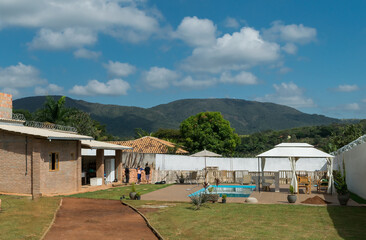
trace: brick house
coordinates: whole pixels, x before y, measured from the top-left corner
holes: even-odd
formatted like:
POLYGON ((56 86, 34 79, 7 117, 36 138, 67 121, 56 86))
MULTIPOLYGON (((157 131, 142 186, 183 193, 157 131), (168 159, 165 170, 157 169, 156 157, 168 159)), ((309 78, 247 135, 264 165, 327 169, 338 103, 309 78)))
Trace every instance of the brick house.
MULTIPOLYGON (((68 193, 80 191, 82 183, 82 168, 81 147, 97 149, 96 177, 104 178, 104 149, 114 149, 116 153, 115 162, 115 167, 121 169, 122 153, 123 146, 116 145, 94 141, 92 137, 80 135, 73 132, 69 132, 24 126, 24 121, 12 120, 12 97, 8 94, 0 93, 0 192, 9 193, 31 194, 34 197, 43 195, 68 193)), ((117 179, 121 181, 122 177, 117 175, 117 179)))

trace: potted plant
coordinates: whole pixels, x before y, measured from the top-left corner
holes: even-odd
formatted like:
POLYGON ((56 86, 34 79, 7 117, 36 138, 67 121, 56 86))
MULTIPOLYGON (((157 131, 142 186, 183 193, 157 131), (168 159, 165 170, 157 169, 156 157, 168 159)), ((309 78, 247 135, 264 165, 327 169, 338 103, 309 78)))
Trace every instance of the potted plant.
POLYGON ((180 177, 178 174, 177 177, 180 184, 184 184, 185 179, 182 172, 181 171, 180 177))
POLYGON ((133 200, 135 199, 137 193, 136 192, 135 183, 132 183, 131 190, 131 192, 129 194, 130 199, 133 200))
POLYGON ((297 199, 297 197, 294 193, 294 188, 291 184, 289 189, 290 193, 287 197, 289 203, 295 203, 297 199))
POLYGON ((222 196, 222 203, 226 203, 227 196, 228 195, 224 194, 222 196))
POLYGON ((339 171, 335 171, 333 172, 334 178, 335 187, 338 195, 337 197, 340 204, 341 205, 347 205, 347 203, 350 197, 350 193, 347 186, 346 179, 346 174, 344 160, 343 163, 343 174, 339 171))
POLYGON ((213 203, 217 202, 219 198, 219 194, 215 194, 213 193, 214 187, 207 187, 210 185, 206 182, 204 182, 203 185, 205 189, 205 192, 201 195, 205 195, 203 196, 208 200, 206 201, 211 201, 213 203))

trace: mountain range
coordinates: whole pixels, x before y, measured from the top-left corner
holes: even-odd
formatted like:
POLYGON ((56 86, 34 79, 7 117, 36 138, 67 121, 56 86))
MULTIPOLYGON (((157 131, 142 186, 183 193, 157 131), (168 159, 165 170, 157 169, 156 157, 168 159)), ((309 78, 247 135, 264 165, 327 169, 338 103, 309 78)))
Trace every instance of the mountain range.
MULTIPOLYGON (((114 105, 87 102, 82 100, 77 100, 67 97, 65 106, 79 109, 86 112, 90 113, 91 117, 96 120, 105 125, 108 132, 113 135, 125 138, 134 136, 134 129, 139 128, 151 132, 155 131, 160 128, 165 128, 178 129, 181 122, 187 118, 200 112, 209 111, 214 111, 221 112, 224 118, 229 121, 238 134, 248 134, 260 131, 269 130, 278 130, 304 126, 325 125, 342 122, 339 119, 327 117, 323 115, 311 114, 307 114, 290 107, 278 104, 234 99, 184 99, 148 108, 114 105)), ((18 99, 13 101, 13 109, 24 109, 33 112, 42 107, 46 99, 43 95, 18 99)), ((52 96, 57 99, 61 96, 52 96)))

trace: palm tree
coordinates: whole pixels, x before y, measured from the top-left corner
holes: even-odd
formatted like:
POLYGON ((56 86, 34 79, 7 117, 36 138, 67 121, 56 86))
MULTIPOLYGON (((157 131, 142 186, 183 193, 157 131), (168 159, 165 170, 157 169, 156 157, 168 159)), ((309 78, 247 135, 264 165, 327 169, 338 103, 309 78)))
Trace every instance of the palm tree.
POLYGON ((55 124, 67 124, 69 119, 69 109, 65 107, 65 96, 63 96, 56 101, 53 97, 47 96, 46 101, 43 108, 38 110, 36 114, 36 117, 37 121, 54 123, 55 124))

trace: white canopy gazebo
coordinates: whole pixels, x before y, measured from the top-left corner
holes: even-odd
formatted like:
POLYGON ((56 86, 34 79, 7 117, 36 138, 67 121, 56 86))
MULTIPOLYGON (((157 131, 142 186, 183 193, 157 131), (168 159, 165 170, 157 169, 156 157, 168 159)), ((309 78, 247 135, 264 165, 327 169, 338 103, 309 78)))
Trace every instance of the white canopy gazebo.
POLYGON ((259 171, 259 159, 261 159, 262 180, 264 176, 264 169, 267 158, 289 158, 290 164, 291 164, 292 176, 291 184, 294 188, 295 192, 297 192, 296 164, 297 161, 301 158, 325 158, 327 161, 327 172, 329 179, 329 183, 327 193, 334 193, 333 189, 334 185, 333 180, 333 160, 334 156, 324 152, 317 149, 313 146, 309 144, 305 143, 282 143, 277 145, 272 149, 258 155, 257 154, 258 160, 258 173, 259 171))

